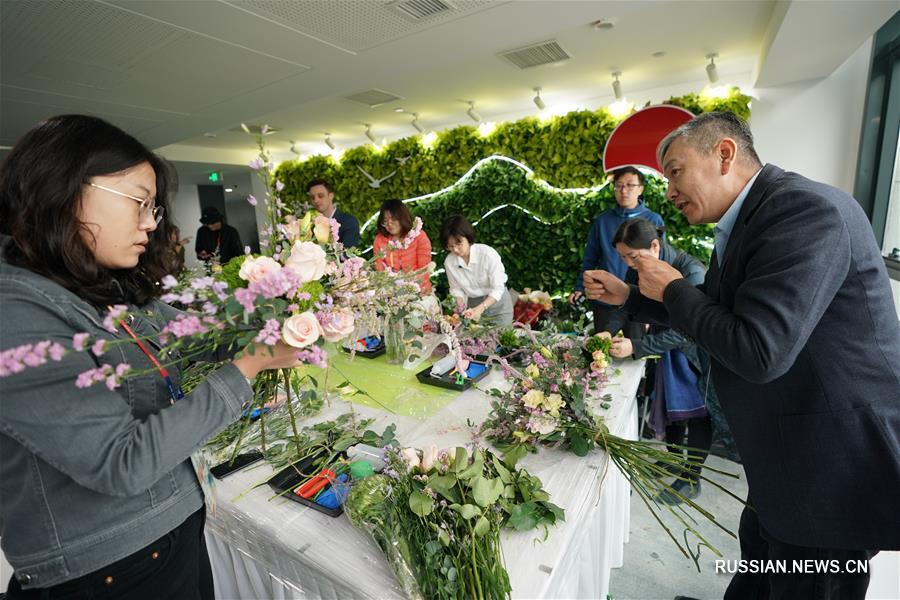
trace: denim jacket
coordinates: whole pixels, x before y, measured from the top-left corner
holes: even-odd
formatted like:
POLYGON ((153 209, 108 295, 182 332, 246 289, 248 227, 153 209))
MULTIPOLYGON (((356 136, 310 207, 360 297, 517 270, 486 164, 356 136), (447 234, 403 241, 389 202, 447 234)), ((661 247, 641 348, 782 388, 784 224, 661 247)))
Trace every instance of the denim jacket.
MULTIPOLYGON (((0 379, 0 543, 23 589, 46 587, 82 576, 130 555, 172 530, 203 505, 203 495, 189 458, 206 440, 240 417, 241 405, 253 395, 247 381, 232 363, 218 369, 179 402, 170 404, 165 382, 136 344, 118 344, 98 358, 89 351, 66 354, 60 362, 50 362, 0 379), (126 363, 149 374, 133 377, 111 392, 102 382, 81 390, 74 385, 77 374, 104 364, 126 363)), ((76 295, 44 277, 5 262, 2 249, 10 239, 0 235, 0 350, 49 339, 71 348, 73 334, 87 331, 93 338, 111 339, 128 334, 105 331, 98 311, 76 295)), ((156 300, 141 309, 153 314, 133 320, 132 327, 138 336, 158 331, 179 312, 156 300)), ((176 387, 181 383, 181 371, 176 367, 169 370, 176 387)))

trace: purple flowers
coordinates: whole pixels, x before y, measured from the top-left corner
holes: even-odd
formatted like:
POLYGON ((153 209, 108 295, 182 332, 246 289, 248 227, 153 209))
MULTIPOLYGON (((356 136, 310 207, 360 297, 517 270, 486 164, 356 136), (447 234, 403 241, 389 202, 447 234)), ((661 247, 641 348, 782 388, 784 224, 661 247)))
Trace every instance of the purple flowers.
POLYGON ((104 381, 107 388, 112 391, 121 385, 122 378, 132 369, 128 363, 121 363, 114 369, 110 364, 104 364, 100 367, 83 372, 78 375, 76 379, 76 387, 81 388, 86 388, 97 382, 104 381))
POLYGON ((90 334, 82 332, 84 333, 78 333, 73 336, 72 343, 73 349, 78 352, 86 350, 89 344, 90 334))
POLYGON ((100 356, 106 351, 107 341, 103 339, 100 339, 95 342, 91 348, 91 352, 96 356, 100 356))
POLYGON ((262 343, 273 347, 281 338, 281 329, 279 321, 276 319, 269 319, 266 323, 264 327, 253 340, 256 343, 262 343))
MULTIPOLYGON (((261 295, 268 299, 284 296, 288 297, 293 296, 296 291, 302 284, 300 277, 291 269, 282 269, 273 272, 261 279, 251 283, 248 288, 251 293, 261 295)), ((246 307, 245 303, 241 302, 246 307)))
POLYGON ((178 285, 178 281, 174 276, 170 275, 166 275, 161 281, 162 288, 165 290, 171 289, 178 285))
POLYGON ((119 304, 112 307, 103 320, 103 325, 106 330, 112 333, 116 333, 117 329, 114 322, 118 320, 127 312, 128 306, 119 304))
POLYGON ((323 348, 314 345, 294 353, 297 359, 308 364, 321 368, 327 368, 327 354, 323 348))
POLYGON ((26 344, 0 352, 0 377, 4 377, 24 370, 28 367, 35 367, 47 362, 48 358, 59 362, 65 353, 65 348, 58 343, 47 340, 33 344, 26 344))
POLYGON ((186 337, 200 333, 204 333, 207 329, 198 317, 193 315, 180 315, 174 320, 169 322, 163 329, 163 333, 171 333, 177 338, 186 337))
POLYGON ((258 294, 247 288, 240 288, 235 290, 234 297, 243 307, 246 312, 250 313, 254 312, 255 308, 254 302, 258 294))

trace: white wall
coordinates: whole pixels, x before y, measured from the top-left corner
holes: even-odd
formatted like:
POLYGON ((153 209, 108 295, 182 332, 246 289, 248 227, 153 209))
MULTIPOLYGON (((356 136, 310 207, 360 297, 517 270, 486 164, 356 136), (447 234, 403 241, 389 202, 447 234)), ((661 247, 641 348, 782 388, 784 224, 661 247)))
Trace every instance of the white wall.
POLYGON ((200 217, 200 208, 199 197, 196 185, 181 184, 177 193, 171 201, 172 219, 179 228, 182 238, 190 236, 191 240, 186 247, 185 258, 185 263, 188 268, 201 266, 194 252, 194 244, 196 240, 196 231, 201 225, 199 221, 200 217))
POLYGON ((827 78, 768 88, 756 88, 750 93, 755 97, 751 107, 751 125, 756 141, 756 147, 762 161, 772 163, 815 180, 824 182, 851 193, 853 189, 870 60, 872 41, 871 38, 827 78))

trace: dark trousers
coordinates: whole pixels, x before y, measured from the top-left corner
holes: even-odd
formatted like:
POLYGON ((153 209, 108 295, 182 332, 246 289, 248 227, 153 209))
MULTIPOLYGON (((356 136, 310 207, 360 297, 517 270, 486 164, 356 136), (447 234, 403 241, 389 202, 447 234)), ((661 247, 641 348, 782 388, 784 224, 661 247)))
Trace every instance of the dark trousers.
POLYGON ((181 525, 136 553, 94 572, 49 588, 22 590, 16 577, 11 578, 7 592, 7 599, 49 600, 53 599, 86 600, 113 598, 125 600, 213 600, 214 593, 212 573, 203 532, 205 517, 205 509, 201 509, 192 515, 181 525))
POLYGON ((725 600, 864 600, 869 582, 869 573, 854 573, 856 561, 867 562, 878 551, 859 551, 810 548, 791 545, 776 540, 767 533, 758 520, 756 511, 747 506, 743 511, 740 522, 739 533, 742 560, 758 561, 786 561, 788 573, 735 573, 725 593, 725 600), (803 573, 792 571, 793 561, 816 560, 823 564, 836 564, 841 572, 816 572, 812 568, 803 573), (848 561, 854 565, 847 569, 848 561))
MULTIPOLYGON (((666 438, 667 444, 671 444, 688 447, 687 454, 689 459, 697 463, 681 476, 697 482, 703 465, 708 455, 712 442, 712 424, 709 416, 705 416, 673 422, 666 427, 666 438)), ((685 451, 670 445, 667 450, 683 456, 685 451)))

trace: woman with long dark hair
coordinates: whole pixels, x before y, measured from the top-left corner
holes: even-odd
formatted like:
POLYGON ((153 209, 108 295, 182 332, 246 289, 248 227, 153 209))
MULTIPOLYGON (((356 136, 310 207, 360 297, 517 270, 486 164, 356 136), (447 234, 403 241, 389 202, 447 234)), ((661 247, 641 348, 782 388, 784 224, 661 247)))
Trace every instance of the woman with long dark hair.
POLYGON ((432 286, 429 278, 431 274, 423 271, 432 261, 431 251, 432 246, 429 238, 423 229, 421 220, 415 219, 409 209, 402 201, 394 199, 383 202, 380 209, 377 225, 378 232, 374 238, 373 251, 376 258, 374 267, 378 270, 390 269, 395 272, 404 271, 421 271, 417 279, 424 296, 432 293, 432 286))
POLYGON ((160 348, 152 343, 139 345, 137 339, 155 336, 179 312, 156 299, 162 293, 157 282, 167 273, 171 225, 166 212, 170 178, 168 167, 136 139, 101 119, 78 115, 56 116, 36 126, 18 142, 0 168, 0 350, 47 339, 71 348, 75 334, 88 333, 92 339, 134 338, 135 342, 73 353, 62 359, 0 379, 0 531, 4 554, 15 570, 7 591, 7 598, 106 597, 129 598, 213 598, 212 577, 203 537, 204 497, 189 458, 204 442, 239 417, 252 396, 250 382, 260 370, 295 365, 294 349, 280 343, 273 352, 242 356, 218 368, 189 394, 180 395, 181 368, 169 368, 167 379, 154 366, 160 348), (105 363, 147 373, 129 378, 116 390, 100 385, 80 388, 74 384, 78 374, 105 363), (109 306, 123 304, 140 315, 109 331, 101 321, 109 306))

